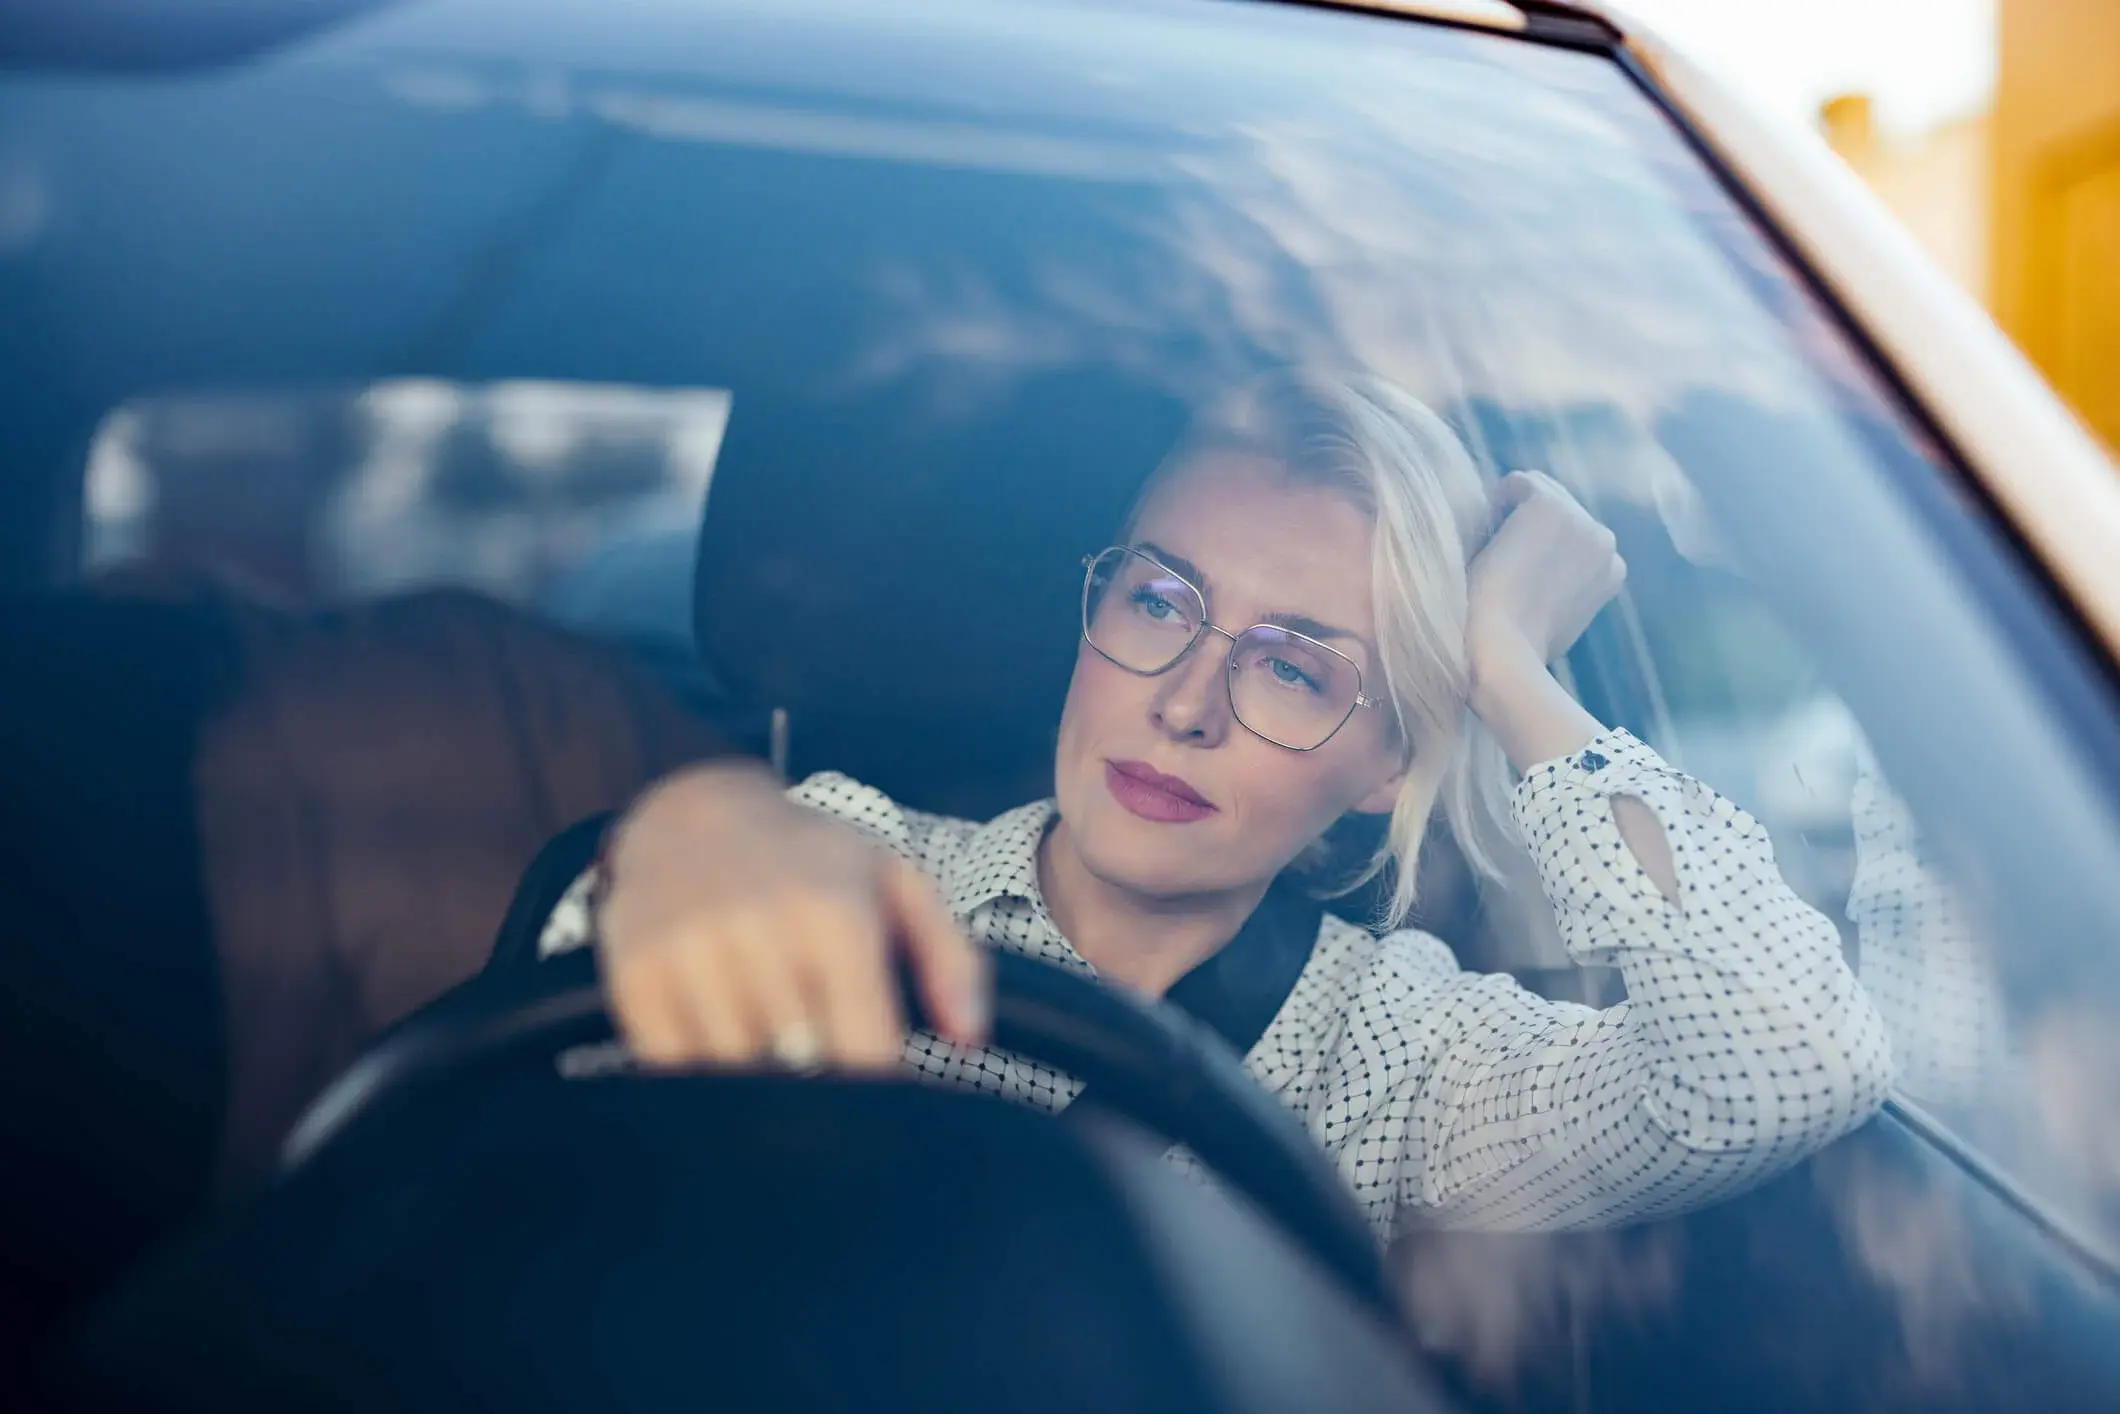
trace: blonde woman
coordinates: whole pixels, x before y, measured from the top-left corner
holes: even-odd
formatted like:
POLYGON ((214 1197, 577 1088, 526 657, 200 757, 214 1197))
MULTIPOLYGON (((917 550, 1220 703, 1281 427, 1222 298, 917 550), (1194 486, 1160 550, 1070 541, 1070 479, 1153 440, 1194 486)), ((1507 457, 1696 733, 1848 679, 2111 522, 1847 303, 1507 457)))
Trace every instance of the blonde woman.
POLYGON ((1627 734, 1596 722, 1547 671, 1623 581, 1612 537, 1548 477, 1510 475, 1491 504, 1465 450, 1437 415, 1388 384, 1286 375, 1267 379, 1205 415, 1152 478, 1116 544, 1087 562, 1082 638, 1057 737, 1056 794, 982 824, 919 814, 844 776, 819 775, 786 792, 757 764, 717 763, 668 778, 637 801, 543 932, 545 954, 593 939, 620 1033, 647 1063, 873 1068, 905 1063, 925 1074, 1057 1110, 1080 1088, 1072 1078, 986 1046, 981 950, 1001 946, 1072 966, 1151 998, 1180 991, 1244 950, 1299 949, 1245 1056, 1250 1074, 1300 1114, 1362 1200, 1381 1235, 1402 1224, 1535 1228, 1605 1224, 1698 1206, 1757 1181, 1857 1125, 1883 1100, 1890 1051, 1879 1018, 1843 962, 1835 929, 1786 888, 1758 824, 1627 734), (1494 743, 1521 776, 1508 803, 1573 957, 1622 970, 1629 1001, 1603 1011, 1541 999, 1504 976, 1464 972, 1438 939, 1406 928, 1424 830, 1439 808, 1474 843, 1505 782, 1494 743), (1324 914, 1311 885, 1385 870, 1392 880, 1383 936, 1324 914), (897 958, 908 963, 939 1032, 907 1034, 892 982, 897 958), (1337 824, 1365 815, 1376 848, 1349 871, 1337 824))

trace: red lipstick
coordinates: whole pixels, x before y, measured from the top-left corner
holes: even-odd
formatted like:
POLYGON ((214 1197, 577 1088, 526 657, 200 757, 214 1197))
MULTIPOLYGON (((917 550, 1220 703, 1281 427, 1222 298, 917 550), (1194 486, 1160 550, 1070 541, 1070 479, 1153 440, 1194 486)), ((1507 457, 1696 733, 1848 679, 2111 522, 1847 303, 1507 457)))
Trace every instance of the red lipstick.
POLYGON ((1141 818, 1160 823, 1181 823, 1200 820, 1217 813, 1217 807, 1179 777, 1161 773, 1141 761, 1107 761, 1106 787, 1122 807, 1141 818))

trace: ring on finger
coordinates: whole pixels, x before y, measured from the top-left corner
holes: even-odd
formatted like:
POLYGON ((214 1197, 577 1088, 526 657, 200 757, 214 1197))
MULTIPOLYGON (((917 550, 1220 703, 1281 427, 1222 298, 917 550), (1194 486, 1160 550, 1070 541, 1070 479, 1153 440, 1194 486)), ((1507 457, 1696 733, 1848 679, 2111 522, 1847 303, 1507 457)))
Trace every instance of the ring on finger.
POLYGON ((811 1073, 819 1069, 823 1058, 823 1048, 817 1029, 806 1021, 793 1021, 780 1026, 772 1035, 769 1048, 771 1056, 778 1065, 789 1071, 801 1074, 811 1073))

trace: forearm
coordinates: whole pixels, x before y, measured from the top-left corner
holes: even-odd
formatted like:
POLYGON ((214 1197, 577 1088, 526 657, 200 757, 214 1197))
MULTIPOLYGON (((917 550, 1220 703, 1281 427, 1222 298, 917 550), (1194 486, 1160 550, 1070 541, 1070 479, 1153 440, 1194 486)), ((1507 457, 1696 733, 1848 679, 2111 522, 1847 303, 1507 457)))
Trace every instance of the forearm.
POLYGON ((1628 734, 1615 730, 1527 770, 1512 799, 1513 814, 1571 957, 1586 965, 1618 967, 1626 979, 1628 1002, 1601 1013, 1536 1011, 1553 1005, 1522 998, 1511 1013, 1481 1021, 1463 1005, 1442 1008, 1458 1030, 1436 1029, 1434 1044, 1453 1057, 1421 1091, 1432 1123, 1416 1137, 1421 1170, 1461 1180, 1421 1193, 1445 1221, 1545 1226, 1643 1216, 1704 1201, 1767 1175, 1861 1122, 1889 1090, 1893 1064, 1882 1021, 1843 961, 1838 931, 1781 879, 1765 830, 1733 804, 1676 771, 1628 734), (1624 795, 1653 815, 1675 861, 1682 907, 1665 896, 1634 856, 1608 803, 1624 795), (1479 1188, 1525 1198, 1498 1205, 1469 1196, 1476 1170, 1479 1188), (1504 1179, 1490 1165, 1514 1160, 1517 1167, 1504 1179))
MULTIPOLYGON (((1550 671, 1527 652, 1496 653, 1477 662, 1471 706, 1520 775, 1542 762, 1573 754, 1607 729, 1563 688, 1550 671)), ((1610 805, 1621 839, 1665 898, 1678 900, 1678 881, 1668 842, 1653 813, 1632 797, 1614 796, 1610 805)))

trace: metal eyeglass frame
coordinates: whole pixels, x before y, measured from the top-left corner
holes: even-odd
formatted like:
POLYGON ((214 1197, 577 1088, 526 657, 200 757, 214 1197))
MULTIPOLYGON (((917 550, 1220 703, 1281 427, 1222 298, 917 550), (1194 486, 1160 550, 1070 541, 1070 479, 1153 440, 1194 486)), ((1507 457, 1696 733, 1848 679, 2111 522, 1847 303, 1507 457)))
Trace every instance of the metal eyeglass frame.
POLYGON ((1158 676, 1174 668, 1187 657, 1210 630, 1229 640, 1232 648, 1224 664, 1223 683, 1232 718, 1249 733, 1281 749, 1307 753, 1322 748, 1351 720, 1358 709, 1382 706, 1381 700, 1368 697, 1362 693, 1363 675, 1358 663, 1345 653, 1299 631, 1261 622, 1235 634, 1207 620, 1205 594, 1198 586, 1154 556, 1132 546, 1114 545, 1082 559, 1085 571, 1082 595, 1082 640, 1108 662, 1140 677, 1158 676), (1242 637, 1257 629, 1266 629, 1304 643, 1344 661, 1353 673, 1357 689, 1351 706, 1336 725, 1312 746, 1300 747, 1276 739, 1246 722, 1235 704, 1232 678, 1236 666, 1234 649, 1242 637), (1120 661, 1098 645, 1090 631, 1091 599, 1096 564, 1115 551, 1140 558, 1192 591, 1201 608, 1200 623, 1183 647, 1165 664, 1153 670, 1142 670, 1120 661))

